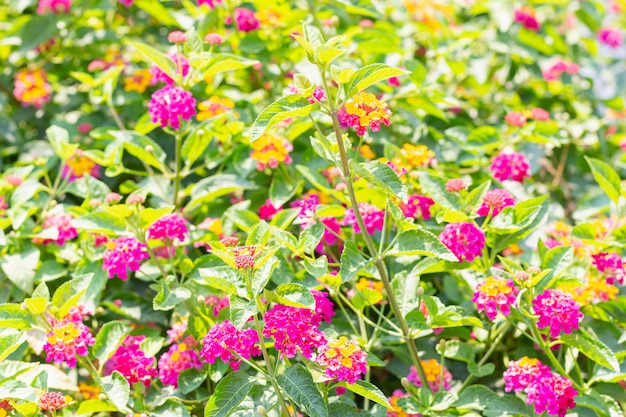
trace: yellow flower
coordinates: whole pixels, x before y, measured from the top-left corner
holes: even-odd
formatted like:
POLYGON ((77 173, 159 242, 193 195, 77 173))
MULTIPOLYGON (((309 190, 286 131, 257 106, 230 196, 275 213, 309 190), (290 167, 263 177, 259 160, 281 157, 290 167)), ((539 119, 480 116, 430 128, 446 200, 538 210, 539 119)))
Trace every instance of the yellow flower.
POLYGON ((489 276, 480 288, 480 292, 490 297, 494 297, 501 294, 505 295, 511 293, 515 289, 507 285, 508 280, 495 278, 493 276, 489 276))
POLYGON ((289 154, 293 149, 291 143, 285 138, 279 135, 271 133, 266 133, 254 142, 251 144, 253 151, 251 154, 251 158, 257 161, 257 167, 259 170, 263 170, 268 166, 273 169, 277 168, 279 163, 283 162, 288 164, 292 162, 292 160, 289 154))
POLYGON ((355 287, 360 291, 361 291, 366 288, 372 289, 382 294, 384 288, 384 284, 380 281, 377 281, 369 280, 365 278, 360 278, 358 282, 356 283, 355 287))
POLYGON ((259 10, 256 14, 256 16, 260 23, 261 27, 266 28, 266 27, 275 28, 282 26, 285 26, 281 20, 282 14, 280 10, 274 7, 270 7, 259 10))
POLYGON ((434 359, 424 361, 420 361, 425 374, 426 378, 429 383, 438 381, 442 368, 438 361, 434 359))
POLYGON ((51 87, 48 82, 46 72, 42 69, 36 69, 32 70, 26 69, 22 69, 15 75, 14 84, 14 94, 17 100, 18 100, 25 105, 32 105, 38 108, 50 100, 51 91, 51 87))
POLYGON ((142 94, 152 82, 152 75, 148 69, 141 69, 135 71, 131 76, 124 79, 124 90, 128 92, 134 91, 142 94))
POLYGON ((388 125, 390 124, 391 111, 387 107, 387 103, 378 100, 374 94, 362 92, 347 101, 345 105, 345 113, 342 117, 342 122, 347 125, 355 128, 358 135, 362 136, 366 133, 368 128, 375 132, 379 131, 381 123, 388 125))
POLYGON ((376 156, 369 145, 365 144, 361 146, 360 151, 361 156, 366 159, 371 160, 375 158, 376 156))
POLYGON ((85 400, 94 399, 98 399, 101 392, 101 388, 99 386, 91 385, 81 382, 78 386, 80 392, 85 400))
MULTIPOLYGON (((196 117, 198 121, 203 121, 232 110, 235 105, 234 101, 228 98, 223 98, 216 96, 212 96, 207 100, 200 102, 198 106, 199 111, 196 117)), ((237 117, 238 113, 234 112, 234 116, 237 117)))
POLYGON ((399 168, 404 168, 408 171, 412 170, 417 167, 424 167, 430 164, 433 160, 435 156, 434 152, 430 150, 424 145, 414 145, 409 143, 405 143, 400 150, 400 156, 392 159, 392 163, 399 168))

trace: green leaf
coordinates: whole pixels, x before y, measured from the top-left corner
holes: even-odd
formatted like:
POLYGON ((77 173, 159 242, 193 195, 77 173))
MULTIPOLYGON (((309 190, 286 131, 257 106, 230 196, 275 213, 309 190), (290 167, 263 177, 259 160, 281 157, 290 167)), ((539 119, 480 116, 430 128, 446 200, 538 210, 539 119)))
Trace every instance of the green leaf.
POLYGON ((436 349, 439 354, 443 354, 444 358, 452 359, 464 362, 469 364, 474 362, 475 352, 469 344, 462 342, 458 340, 448 340, 445 345, 444 351, 442 352, 439 345, 437 345, 436 349))
POLYGON ((610 200, 617 204, 620 196, 621 182, 619 174, 609 165, 599 160, 585 156, 585 159, 589 165, 593 176, 596 181, 604 191, 610 200))
POLYGON ((181 157, 187 167, 191 167, 200 157, 204 156, 206 149, 214 138, 214 136, 211 131, 211 127, 213 126, 213 120, 209 120, 195 127, 187 137, 183 143, 181 150, 181 157))
POLYGON ((269 191, 269 197, 273 206, 278 207, 282 206, 294 196, 303 185, 303 180, 297 181, 292 178, 285 178, 282 172, 278 172, 273 177, 269 191))
POLYGON ((495 365, 492 363, 487 363, 483 365, 479 365, 475 363, 470 363, 468 366, 468 371, 473 375, 477 377, 482 377, 487 376, 491 374, 495 371, 495 365))
POLYGON ((181 372, 178 378, 178 389, 184 394, 188 394, 198 389, 206 379, 208 375, 208 371, 204 370, 199 370, 195 368, 185 369, 185 370, 181 372))
POLYGON ((319 243, 323 237, 324 231, 324 226, 319 222, 303 230, 300 237, 299 237, 294 255, 299 255, 303 253, 308 253, 312 254, 315 250, 319 243))
POLYGON ((156 310, 167 311, 172 309, 192 296, 192 292, 187 288, 178 285, 176 278, 172 276, 169 276, 161 283, 159 291, 153 300, 153 308, 156 310))
POLYGON ((363 310, 365 307, 374 305, 380 302, 383 298, 382 294, 374 289, 368 288, 364 288, 360 290, 357 290, 351 301, 355 307, 359 310, 363 310))
POLYGON ((468 194, 464 201, 464 205, 467 207, 469 212, 472 213, 476 212, 482 205, 482 200, 484 196, 491 186, 491 181, 488 180, 472 190, 468 194))
POLYGON ((358 176, 363 178, 375 187, 393 195, 397 197, 401 200, 406 203, 407 199, 407 190, 405 186, 391 167, 384 163, 376 160, 365 163, 359 164, 355 162, 352 165, 353 172, 358 176))
POLYGON ((258 188, 255 184, 235 175, 229 174, 217 174, 200 180, 192 189, 191 194, 191 200, 187 206, 187 210, 195 209, 197 206, 211 202, 218 198, 240 190, 249 190, 258 188))
POLYGON ((111 131, 110 134, 116 138, 116 140, 123 144, 125 150, 132 155, 144 163, 156 168, 163 172, 168 172, 165 162, 167 155, 160 146, 149 137, 134 131, 111 131))
POLYGON ((184 53, 189 56, 192 53, 201 53, 203 50, 203 41, 199 34, 193 26, 192 26, 185 32, 186 38, 185 42, 183 46, 184 48, 184 53))
POLYGON ((126 337, 132 330, 130 326, 120 321, 112 321, 104 324, 96 336, 96 344, 91 348, 93 356, 99 361, 99 369, 101 370, 105 363, 113 354, 122 343, 126 337))
POLYGON ((350 405, 343 403, 335 402, 329 404, 328 407, 329 417, 372 417, 372 414, 367 411, 361 410, 350 405))
POLYGON ((46 131, 46 135, 56 155, 63 161, 67 160, 74 155, 75 152, 78 148, 78 144, 69 144, 69 135, 66 129, 60 127, 55 125, 51 125, 46 131))
POLYGON ((420 279, 418 276, 410 274, 406 271, 402 271, 396 275, 391 283, 391 286, 395 295, 402 317, 406 317, 406 314, 418 307, 419 300, 417 294, 417 288, 419 287, 420 279))
POLYGON ((60 286, 55 292, 52 298, 52 305, 57 308, 56 316, 61 317, 66 315, 71 308, 78 304, 79 301, 91 284, 94 275, 92 272, 87 274, 77 275, 76 277, 60 286))
POLYGON ((309 371, 299 364, 288 367, 282 374, 278 375, 277 380, 279 385, 295 403, 306 412, 309 417, 327 417, 328 413, 327 406, 312 377, 309 371))
POLYGON ((355 384, 349 384, 344 382, 339 383, 338 385, 342 386, 355 393, 365 398, 367 398, 387 408, 392 408, 387 398, 379 388, 372 384, 368 382, 361 380, 357 380, 355 384))
POLYGON ((18 332, 14 333, 6 333, 0 336, 0 363, 8 357, 12 353, 18 349, 25 341, 26 334, 22 332, 18 332))
POLYGON ((116 370, 110 375, 102 378, 103 386, 105 392, 109 400, 116 406, 117 410, 122 412, 127 410, 126 403, 127 405, 130 395, 130 385, 124 376, 116 370))
POLYGON ((484 417, 501 417, 516 416, 531 417, 536 416, 531 407, 527 405, 519 398, 513 395, 503 395, 505 396, 492 398, 483 412, 484 417))
POLYGON ((226 417, 230 416, 232 411, 239 405, 248 394, 254 385, 255 381, 243 372, 234 372, 223 378, 217 385, 214 393, 210 398, 204 410, 204 417, 226 417))
POLYGON ((271 277, 273 272, 280 262, 276 259, 272 262, 265 262, 259 267, 254 270, 251 280, 251 285, 254 296, 261 294, 269 281, 271 277))
POLYGON ((260 245, 262 246, 266 244, 270 237, 270 228, 266 221, 262 220, 258 223, 251 229, 245 242, 245 245, 260 245))
POLYGON ((301 117, 308 116, 319 104, 311 104, 308 99, 298 94, 294 94, 280 98, 262 111, 255 120, 250 132, 250 143, 254 142, 268 130, 277 124, 288 118, 301 117))
POLYGON ((328 262, 327 257, 324 255, 311 262, 308 258, 304 260, 304 266, 307 272, 313 276, 313 277, 317 278, 328 273, 328 262))
POLYGON ((190 417, 189 411, 186 406, 177 400, 172 399, 168 399, 164 404, 160 406, 150 413, 150 417, 190 417))
MULTIPOLYGON (((176 27, 181 28, 181 26, 174 16, 170 9, 164 6, 160 1, 156 0, 136 0, 134 3, 135 6, 141 9, 153 17, 163 25, 166 26, 172 26, 176 27)), ((149 58, 147 62, 152 62, 149 58)), ((135 46, 133 42, 131 45, 135 46)), ((146 46, 148 45, 140 44, 146 46)))
POLYGON ((536 291, 540 292, 551 286, 553 281, 559 277, 563 272, 573 264, 574 260, 574 249, 570 246, 558 246, 549 250, 548 250, 542 258, 541 269, 550 271, 547 274, 538 276, 534 278, 535 282, 533 283, 536 291))
POLYGON ((506 208, 494 218, 488 228, 488 232, 499 234, 508 235, 518 232, 531 225, 542 211, 543 207, 548 195, 543 195, 517 204, 506 208))
POLYGON ((521 43, 526 45, 544 55, 551 56, 554 54, 554 48, 546 43, 544 36, 537 33, 529 29, 521 28, 518 33, 518 39, 521 43))
POLYGON ((8 303, 6 304, 0 304, 0 327, 4 328, 23 329, 31 328, 34 323, 34 318, 30 312, 26 309, 22 309, 21 304, 14 304, 8 303))
POLYGON ((117 408, 109 403, 110 402, 94 399, 89 400, 81 401, 77 411, 75 412, 79 415, 85 415, 104 412, 112 412, 117 411, 117 408))
POLYGON ((246 58, 232 54, 224 53, 214 54, 212 59, 211 59, 208 67, 203 74, 203 78, 210 77, 220 73, 232 71, 249 67, 250 67, 260 62, 259 61, 246 58))
POLYGON ((166 206, 157 209, 153 208, 144 208, 140 211, 139 215, 140 219, 140 225, 142 228, 146 228, 150 226, 159 219, 164 216, 171 213, 175 208, 172 206, 166 206))
MULTIPOLYGON (((49 13, 44 15, 37 15, 29 14, 29 19, 25 25, 20 29, 19 36, 21 43, 20 50, 24 52, 29 52, 43 43, 55 37, 59 29, 57 27, 57 20, 58 18, 56 14, 49 13)), ((22 10, 17 12, 21 14, 22 10)))
POLYGON ((234 326, 238 329, 242 329, 251 317, 258 313, 258 310, 254 300, 250 301, 246 300, 235 295, 230 296, 230 318, 234 326))
POLYGON ((121 233, 126 231, 126 223, 123 217, 104 211, 97 211, 88 214, 77 219, 73 220, 73 224, 76 228, 96 232, 110 232, 121 233))
POLYGON ((614 353, 603 343, 601 341, 581 333, 574 333, 570 334, 565 334, 561 335, 561 340, 567 345, 577 349, 591 360, 615 372, 620 372, 620 364, 614 353))
MULTIPOLYGON (((156 49, 146 44, 139 42, 134 42, 130 41, 129 45, 136 49, 145 61, 156 66, 173 79, 176 79, 175 63, 168 57, 156 49)), ((151 0, 151 3, 159 3, 151 0)), ((138 0, 139 3, 145 0, 138 0)))
POLYGON ((302 285, 296 283, 280 284, 274 292, 265 290, 266 297, 268 301, 283 305, 302 308, 315 309, 315 300, 310 290, 302 285))
POLYGON ((35 274, 35 271, 39 262, 40 252, 36 247, 30 247, 20 253, 9 255, 5 255, 0 258, 0 267, 9 280, 22 291, 30 294, 33 290, 35 274))
POLYGON ((342 45, 332 46, 326 44, 318 46, 315 50, 315 54, 314 61, 325 68, 335 59, 346 52, 346 47, 342 45))
POLYGON ((0 386, 0 398, 5 399, 10 399, 34 402, 36 402, 38 397, 35 389, 24 382, 20 380, 10 380, 0 386))
POLYGON ((483 323, 469 311, 459 306, 453 305, 445 306, 438 297, 430 296, 424 296, 422 301, 426 303, 426 305, 429 315, 428 319, 430 326, 434 328, 441 327, 446 328, 450 327, 469 326, 483 327, 483 323))
POLYGON ((446 190, 447 179, 446 178, 425 172, 419 172, 419 181, 424 193, 428 194, 436 203, 445 208, 457 211, 462 211, 462 206, 459 194, 457 193, 451 193, 446 190))
POLYGON ((85 199, 99 199, 104 200, 107 195, 111 192, 110 188, 103 182, 89 175, 86 175, 77 179, 67 186, 66 192, 85 199))
POLYGON ((419 229, 409 230, 399 235, 394 249, 390 254, 397 256, 411 256, 415 255, 430 256, 453 262, 458 262, 458 258, 441 242, 437 236, 425 229, 419 229))
POLYGON ((499 398, 492 390, 483 385, 470 385, 461 392, 458 398, 453 405, 455 407, 459 409, 470 409, 482 411, 490 404, 492 400, 499 398))
POLYGON ((341 257, 341 262, 340 273, 342 282, 350 282, 356 279, 357 275, 360 271, 368 266, 369 260, 366 259, 360 254, 356 245, 353 241, 346 241, 341 257))
POLYGON ((370 0, 333 0, 340 4, 342 8, 346 13, 353 14, 370 17, 377 19, 379 19, 380 15, 377 11, 375 7, 370 0))
MULTIPOLYGON (((26 180, 15 189, 12 194, 10 199, 11 207, 21 206, 23 204, 31 200, 43 187, 41 183, 37 181, 33 180, 26 180)), ((18 225, 14 224, 14 229, 18 229, 20 224, 18 225)), ((26 212, 25 216, 29 215, 26 212)))
POLYGON ((381 81, 391 78, 409 74, 406 70, 396 68, 380 63, 376 63, 365 66, 356 71, 346 86, 346 97, 349 98, 371 86, 381 81))
POLYGON ((48 303, 48 299, 45 297, 31 297, 33 298, 28 298, 24 300, 26 306, 29 311, 34 315, 40 315, 44 313, 47 307, 48 303))

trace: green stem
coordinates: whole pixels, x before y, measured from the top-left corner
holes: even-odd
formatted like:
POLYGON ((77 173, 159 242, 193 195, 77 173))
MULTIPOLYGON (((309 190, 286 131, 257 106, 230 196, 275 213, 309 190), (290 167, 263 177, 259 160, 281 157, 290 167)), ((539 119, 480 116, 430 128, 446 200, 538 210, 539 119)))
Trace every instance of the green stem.
POLYGON ((175 209, 179 208, 179 203, 178 199, 179 191, 181 183, 181 160, 180 153, 181 153, 182 137, 179 135, 175 135, 175 165, 174 188, 174 193, 173 200, 175 209))

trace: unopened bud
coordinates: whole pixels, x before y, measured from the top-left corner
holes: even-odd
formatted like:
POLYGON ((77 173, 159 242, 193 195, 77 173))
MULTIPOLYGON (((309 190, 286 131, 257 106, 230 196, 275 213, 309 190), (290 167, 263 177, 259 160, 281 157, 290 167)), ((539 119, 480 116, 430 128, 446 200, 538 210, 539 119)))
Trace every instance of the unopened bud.
POLYGON ((401 384, 404 388, 408 390, 411 385, 412 385, 406 377, 402 377, 404 378, 401 378, 401 384))
POLYGON ((202 295, 198 295, 197 298, 197 302, 203 304, 206 302, 206 297, 202 295))
POLYGON ((98 397, 99 397, 99 399, 103 401, 107 399, 107 398, 106 394, 102 393, 100 393, 98 397))
POLYGON ((257 414, 262 415, 262 416, 267 414, 265 407, 263 405, 259 405, 256 410, 257 414))
POLYGON ((528 271, 529 273, 534 275, 540 273, 541 271, 541 269, 539 267, 535 266, 530 266, 528 269, 528 271))
POLYGON ((424 293, 424 288, 422 287, 418 287, 416 290, 417 295, 419 298, 423 297, 424 293))
POLYGON ((145 151, 149 153, 153 153, 154 151, 154 147, 151 145, 146 145, 145 147, 145 151))

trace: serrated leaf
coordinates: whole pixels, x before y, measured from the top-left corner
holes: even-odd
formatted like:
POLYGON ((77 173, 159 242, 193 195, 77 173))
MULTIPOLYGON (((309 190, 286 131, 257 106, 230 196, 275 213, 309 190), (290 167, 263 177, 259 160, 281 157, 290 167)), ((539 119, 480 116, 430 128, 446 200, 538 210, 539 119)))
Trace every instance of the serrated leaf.
POLYGON ((462 206, 459 194, 455 193, 451 193, 446 190, 447 179, 443 177, 425 172, 419 172, 419 181, 424 193, 428 194, 436 203, 445 208, 457 211, 462 211, 462 206))
POLYGON ((305 369, 302 365, 297 364, 289 367, 281 374, 277 376, 277 381, 280 387, 285 390, 288 396, 311 417, 327 417, 328 413, 327 406, 312 377, 309 371, 305 369))
POLYGON ((391 254, 397 256, 405 256, 418 255, 435 257, 452 262, 458 262, 458 258, 442 243, 436 235, 424 229, 413 229, 404 232, 398 236, 397 242, 395 247, 391 254))
POLYGON ((353 162, 352 167, 354 173, 359 177, 363 178, 375 187, 380 189, 397 197, 401 200, 406 203, 407 199, 407 190, 405 186, 391 167, 383 162, 377 161, 369 161, 371 162, 360 164, 353 162))
POLYGON ((173 61, 165 55, 156 49, 144 43, 138 42, 129 42, 129 45, 136 49, 145 61, 149 63, 153 64, 167 74, 170 78, 174 79, 176 78, 175 69, 175 65, 173 61))
POLYGON ((11 333, 0 335, 0 362, 4 361, 7 357, 21 346, 26 340, 25 333, 19 332, 11 333))
POLYGON ((26 306, 29 311, 34 315, 40 315, 44 313, 47 307, 48 303, 48 299, 45 297, 32 297, 24 300, 26 306))
POLYGON ((255 120, 250 132, 250 143, 252 143, 262 136, 266 131, 287 118, 302 117, 309 115, 317 106, 317 104, 311 104, 308 99, 298 94, 293 94, 281 98, 271 104, 260 113, 255 120))
POLYGON ((153 300, 153 308, 156 310, 167 311, 172 309, 182 302, 186 301, 187 299, 191 298, 192 294, 190 290, 182 286, 178 286, 177 280, 172 276, 169 276, 161 283, 159 291, 153 300))
POLYGON ((342 282, 349 282, 355 280, 359 271, 366 268, 369 264, 369 260, 365 259, 359 252, 355 243, 351 241, 346 241, 341 257, 341 262, 340 273, 342 282))
POLYGON ((110 375, 102 378, 103 386, 105 392, 109 400, 116 406, 118 411, 123 411, 128 410, 126 406, 130 397, 130 385, 124 376, 116 370, 110 375))
POLYGON ((620 196, 621 182, 619 174, 609 165, 599 160, 585 156, 585 159, 589 165, 593 176, 596 181, 604 191, 610 200, 617 204, 620 196))
POLYGON ((342 386, 355 393, 365 398, 367 398, 387 408, 392 408, 387 398, 380 389, 373 384, 362 380, 357 380, 355 384, 350 384, 343 382, 337 385, 342 386))
POLYGON ((190 368, 181 372, 178 378, 178 389, 184 394, 188 394, 196 390, 206 379, 208 375, 208 371, 201 369, 199 370, 195 368, 190 368))
POLYGON ((571 334, 565 334, 561 335, 561 340, 567 345, 577 349, 591 360, 615 372, 620 372, 620 365, 615 355, 605 344, 598 340, 589 336, 579 333, 573 333, 571 334))
POLYGON ((488 180, 472 190, 468 194, 464 202, 464 204, 467 208, 470 213, 473 213, 479 209, 482 204, 482 200, 484 196, 491 186, 491 181, 488 180))
POLYGON ((385 64, 379 63, 368 65, 356 71, 346 86, 346 97, 349 98, 371 86, 381 81, 394 77, 402 76, 409 73, 407 71, 402 69, 391 67, 385 64))
POLYGON ((238 329, 242 329, 251 317, 257 314, 258 310, 254 300, 250 301, 234 295, 230 297, 230 319, 234 326, 238 329))
POLYGON ((243 400, 247 396, 254 384, 254 380, 243 372, 236 372, 228 375, 220 380, 215 389, 214 393, 210 398, 204 410, 204 417, 229 417, 231 413, 243 400))
POLYGON ((310 290, 302 285, 296 283, 280 284, 274 292, 268 291, 265 292, 268 301, 283 305, 301 308, 315 309, 315 300, 310 290))
POLYGON ((33 290, 34 280, 36 272, 35 271, 39 262, 40 252, 36 247, 29 247, 20 253, 5 255, 0 258, 0 267, 8 279, 21 290, 26 293, 31 293, 33 290))
POLYGON ((98 360, 100 371, 105 363, 114 353, 124 340, 127 335, 132 331, 131 327, 120 321, 112 321, 104 324, 96 336, 96 342, 92 348, 91 348, 93 356, 98 360))
POLYGON ((112 232, 121 233, 126 230, 126 223, 124 219, 111 213, 103 211, 97 211, 88 214, 77 219, 73 220, 72 224, 77 228, 95 232, 112 232))
POLYGON ((75 306, 91 284, 94 275, 93 273, 90 273, 77 276, 71 280, 61 285, 55 292, 51 301, 52 305, 57 308, 57 317, 64 317, 70 309, 71 307, 75 306))
POLYGON ((31 313, 27 309, 23 309, 19 304, 5 303, 7 304, 0 304, 0 327, 4 328, 23 329, 29 329, 34 323, 34 319, 31 313))
POLYGON ((516 416, 531 417, 536 416, 531 407, 527 405, 519 398, 512 395, 503 395, 505 396, 492 398, 483 412, 484 417, 501 417, 516 416))

